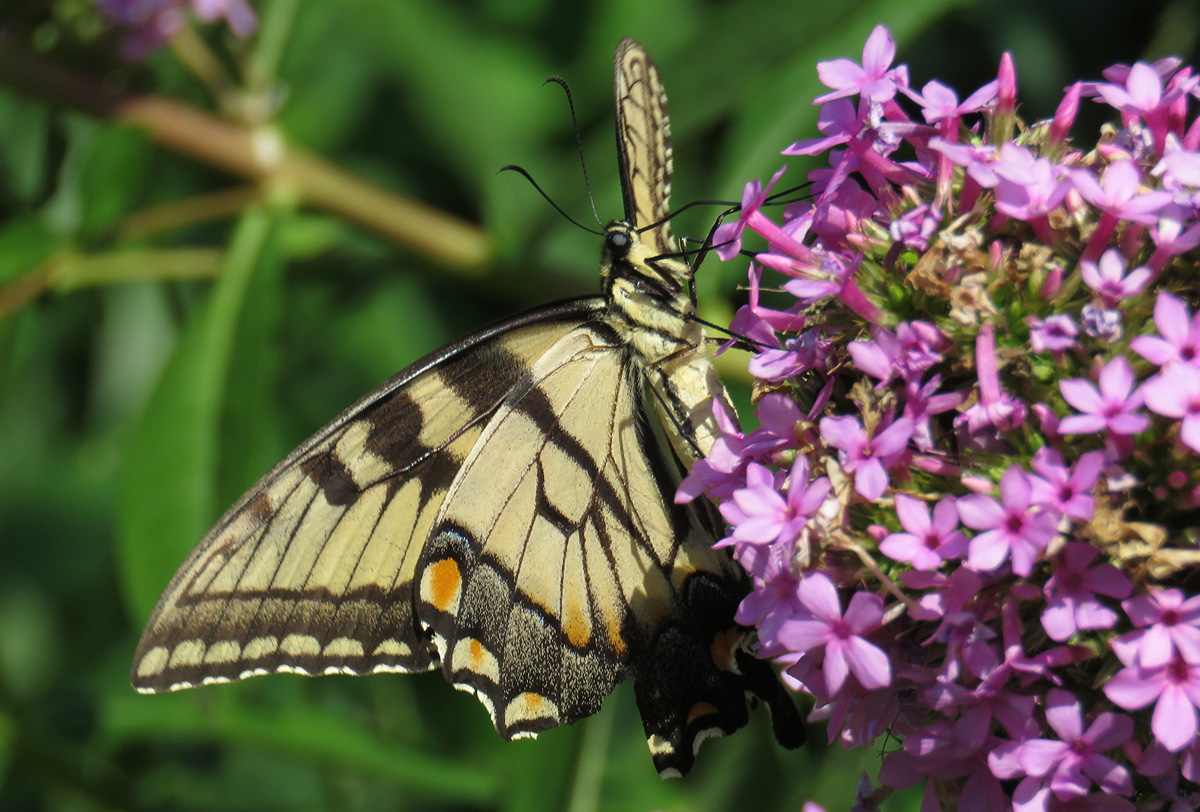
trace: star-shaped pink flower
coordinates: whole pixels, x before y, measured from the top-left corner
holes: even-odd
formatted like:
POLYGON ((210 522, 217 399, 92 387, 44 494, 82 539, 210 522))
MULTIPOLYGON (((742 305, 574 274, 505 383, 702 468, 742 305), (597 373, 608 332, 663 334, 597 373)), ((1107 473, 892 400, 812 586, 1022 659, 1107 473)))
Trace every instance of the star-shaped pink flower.
POLYGON ((1139 411, 1144 401, 1142 390, 1134 387, 1135 380, 1132 368, 1124 357, 1117 356, 1102 368, 1098 386, 1085 379, 1072 379, 1060 381, 1059 388, 1065 400, 1081 413, 1063 418, 1058 426, 1061 434, 1083 434, 1106 430, 1116 435, 1126 436, 1140 433, 1149 427, 1149 417, 1139 411))

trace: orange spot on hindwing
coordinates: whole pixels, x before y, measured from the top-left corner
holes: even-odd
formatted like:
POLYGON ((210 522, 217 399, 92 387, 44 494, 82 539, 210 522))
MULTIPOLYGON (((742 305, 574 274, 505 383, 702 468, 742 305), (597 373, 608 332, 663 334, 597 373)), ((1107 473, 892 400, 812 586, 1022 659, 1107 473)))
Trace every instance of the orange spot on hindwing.
POLYGON ((716 707, 710 703, 706 702, 697 702, 690 708, 687 719, 687 724, 690 725, 699 719, 711 716, 719 717, 720 713, 716 707))
POLYGON ((711 654, 714 662, 719 669, 728 672, 737 673, 737 667, 734 653, 742 641, 744 633, 741 629, 732 628, 725 631, 715 633, 711 646, 711 654))
POLYGON ((458 562, 452 558, 446 558, 430 564, 424 573, 422 587, 422 597, 437 610, 451 614, 456 613, 462 585, 462 579, 458 562))
POLYGON ((481 643, 476 639, 470 640, 469 655, 469 664, 472 669, 476 671, 480 670, 484 662, 486 651, 481 643))

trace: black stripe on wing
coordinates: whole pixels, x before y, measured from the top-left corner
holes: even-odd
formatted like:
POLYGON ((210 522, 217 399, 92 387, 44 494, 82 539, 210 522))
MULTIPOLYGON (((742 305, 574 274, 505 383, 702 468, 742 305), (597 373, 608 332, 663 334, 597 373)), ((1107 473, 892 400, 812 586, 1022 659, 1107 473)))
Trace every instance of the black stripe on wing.
POLYGON ((590 297, 541 308, 486 329, 423 358, 350 407, 271 470, 222 517, 181 565, 153 612, 135 655, 132 680, 139 690, 153 692, 283 670, 323 673, 329 671, 426 670, 434 665, 412 613, 412 573, 439 503, 490 415, 557 336, 605 313, 602 300, 590 297))
POLYGON ((657 254, 671 254, 677 251, 668 223, 664 220, 669 214, 673 161, 671 138, 666 96, 658 69, 642 46, 634 40, 625 37, 618 45, 614 62, 614 88, 616 115, 617 153, 626 220, 641 230, 652 224, 659 224, 641 234, 641 239, 657 254))

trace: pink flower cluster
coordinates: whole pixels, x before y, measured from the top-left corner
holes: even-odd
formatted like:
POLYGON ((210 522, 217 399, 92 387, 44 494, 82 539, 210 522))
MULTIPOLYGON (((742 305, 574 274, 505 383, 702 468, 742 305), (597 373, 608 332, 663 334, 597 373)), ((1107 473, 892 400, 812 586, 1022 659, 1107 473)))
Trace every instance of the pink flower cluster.
POLYGON ((1006 53, 996 79, 965 98, 936 81, 914 90, 905 66, 893 66, 894 42, 881 26, 866 43, 861 66, 846 59, 820 64, 819 137, 783 149, 786 155, 827 156, 829 167, 810 171, 812 200, 784 207, 780 223, 767 215, 777 181, 747 183, 738 220, 719 227, 713 242, 724 260, 750 254, 749 299, 730 327, 736 342, 751 348, 760 427, 744 433, 727 413, 718 415, 724 433, 679 489, 680 502, 708 493, 732 529, 722 542, 754 579, 737 619, 758 629, 759 655, 781 663, 788 683, 816 699, 811 718, 827 720, 830 741, 863 747, 887 734, 880 782, 895 789, 925 782, 924 810, 1133 810, 1135 802, 1195 808, 1200 786, 1200 597, 1189 592, 1200 556, 1200 313, 1192 313, 1200 299, 1200 120, 1188 116, 1200 79, 1175 59, 1110 68, 1103 82, 1073 84, 1052 119, 1026 125, 1017 116, 1016 70, 1006 53), (1115 119, 1093 147, 1077 148, 1068 137, 1082 98, 1109 106, 1115 119), (743 250, 750 231, 767 241, 766 250, 743 250))
POLYGON ((97 8, 114 23, 128 30, 129 34, 123 44, 124 54, 131 59, 139 59, 158 47, 184 26, 188 9, 201 21, 214 22, 223 18, 237 36, 246 38, 257 29, 257 18, 246 0, 97 0, 97 8))

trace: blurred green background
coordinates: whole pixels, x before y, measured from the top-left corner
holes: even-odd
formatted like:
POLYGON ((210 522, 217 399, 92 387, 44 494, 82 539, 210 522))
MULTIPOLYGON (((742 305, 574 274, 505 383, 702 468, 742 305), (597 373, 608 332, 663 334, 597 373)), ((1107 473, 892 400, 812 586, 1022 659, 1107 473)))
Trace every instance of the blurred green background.
MULTIPOLYGON (((1014 52, 1026 120, 1050 116, 1064 86, 1116 62, 1176 54, 1195 64, 1200 13, 1193 3, 1039 2, 1035 0, 826 2, 660 0, 395 2, 266 0, 257 3, 262 33, 241 43, 220 26, 201 26, 140 62, 126 62, 87 0, 5 1, 0 6, 0 810, 223 809, 796 810, 807 797, 846 810, 861 771, 873 771, 878 753, 829 750, 818 727, 806 749, 788 754, 773 745, 763 711, 736 737, 706 744, 691 778, 662 783, 652 769, 630 689, 623 685, 594 719, 515 744, 501 743, 475 699, 447 688, 440 675, 306 678, 284 675, 168 696, 138 697, 127 684, 133 646, 160 588, 208 525, 270 465, 353 400, 414 359, 461 334, 531 305, 596 289, 597 238, 566 223, 516 174, 495 172, 507 162, 523 165, 563 208, 585 223, 591 218, 566 103, 544 77, 559 73, 572 87, 597 206, 604 220, 620 214, 612 138, 611 57, 620 36, 640 38, 659 63, 671 98, 676 151, 675 205, 699 198, 737 198, 744 181, 773 173, 788 142, 815 135, 816 61, 859 55, 873 25, 888 24, 917 87, 936 77, 966 94, 993 76, 1002 50, 1014 52), (287 145, 323 159, 256 184, 223 161, 240 147, 218 137, 250 126, 260 157, 287 145), (146 110, 128 102, 140 93, 175 100, 186 108, 146 110), (132 121, 167 129, 184 122, 164 144, 132 121), (346 178, 364 179, 388 192, 378 199, 346 178)), ((744 265, 710 260, 699 276, 702 309, 718 322, 732 314, 744 265)), ((715 212, 706 208, 681 215, 675 233, 704 236, 715 212)), ((910 792, 890 799, 886 809, 916 810, 919 798, 910 792)), ((1086 105, 1077 138, 1098 127, 1086 105)))

